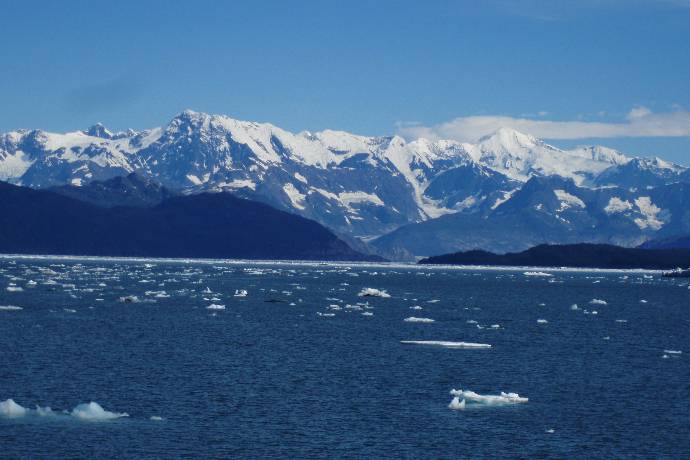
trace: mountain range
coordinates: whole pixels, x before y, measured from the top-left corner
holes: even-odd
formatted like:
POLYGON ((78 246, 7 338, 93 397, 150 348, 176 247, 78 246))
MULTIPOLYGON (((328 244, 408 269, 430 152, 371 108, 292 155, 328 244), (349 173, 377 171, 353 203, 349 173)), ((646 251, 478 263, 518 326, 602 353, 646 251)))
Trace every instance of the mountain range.
MULTIPOLYGON (((399 136, 367 137, 334 130, 293 133, 269 124, 241 121, 220 115, 211 115, 186 110, 164 126, 142 131, 112 132, 100 124, 83 131, 60 134, 36 130, 18 130, 0 135, 0 179, 32 188, 56 190, 66 185, 78 187, 136 173, 164 195, 157 202, 174 194, 187 195, 205 192, 227 192, 317 221, 360 250, 366 246, 392 259, 411 259, 468 249, 482 249, 501 252, 522 250, 538 244, 588 242, 636 246, 650 239, 690 232, 690 172, 684 167, 657 159, 633 158, 615 150, 598 146, 561 150, 531 136, 505 127, 473 144, 446 140, 406 140, 399 136)), ((92 202, 128 205, 123 196, 112 197, 90 190, 92 202)))

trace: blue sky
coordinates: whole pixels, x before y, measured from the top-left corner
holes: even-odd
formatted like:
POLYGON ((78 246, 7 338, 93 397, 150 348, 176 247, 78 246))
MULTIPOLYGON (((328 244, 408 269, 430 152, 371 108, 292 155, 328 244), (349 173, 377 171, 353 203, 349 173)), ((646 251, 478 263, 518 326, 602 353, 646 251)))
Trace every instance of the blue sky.
POLYGON ((27 127, 61 131, 82 129, 99 120, 114 130, 160 126, 185 108, 257 121, 267 121, 293 131, 332 128, 374 135, 399 133, 409 137, 423 135, 471 140, 498 125, 509 124, 562 146, 599 143, 642 155, 656 155, 688 165, 690 156, 690 0, 569 0, 401 1, 155 1, 3 1, 0 86, 0 131, 27 127))

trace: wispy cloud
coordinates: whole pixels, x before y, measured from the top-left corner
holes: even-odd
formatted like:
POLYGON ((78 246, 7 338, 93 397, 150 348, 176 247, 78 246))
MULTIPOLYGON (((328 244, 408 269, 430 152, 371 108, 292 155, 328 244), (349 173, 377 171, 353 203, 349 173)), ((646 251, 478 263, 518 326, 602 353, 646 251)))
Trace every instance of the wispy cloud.
POLYGON ((641 137, 683 137, 690 136, 690 112, 681 108, 665 113, 655 113, 644 107, 640 106, 632 109, 623 121, 615 123, 591 121, 558 121, 521 117, 494 115, 460 117, 437 125, 427 126, 417 123, 398 123, 398 133, 409 139, 423 137, 435 140, 442 139, 452 139, 460 141, 475 142, 481 137, 492 133, 502 127, 509 127, 545 139, 571 139, 641 137))

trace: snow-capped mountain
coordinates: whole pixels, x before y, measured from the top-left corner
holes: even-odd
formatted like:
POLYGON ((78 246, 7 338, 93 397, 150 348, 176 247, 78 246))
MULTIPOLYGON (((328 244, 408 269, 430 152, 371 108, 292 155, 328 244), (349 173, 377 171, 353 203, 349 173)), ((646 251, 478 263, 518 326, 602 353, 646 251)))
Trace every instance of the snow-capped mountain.
POLYGON ((0 179, 37 188, 43 188, 66 184, 79 185, 136 172, 174 190, 189 193, 200 191, 231 191, 313 219, 344 235, 373 239, 406 225, 430 220, 451 214, 472 214, 486 216, 520 197, 519 190, 533 177, 558 176, 572 181, 573 186, 581 188, 621 185, 627 190, 654 187, 675 182, 687 175, 686 168, 656 160, 631 159, 616 151, 601 146, 562 150, 515 130, 503 128, 473 144, 452 141, 406 140, 398 136, 369 137, 334 131, 292 133, 270 124, 241 121, 219 115, 208 115, 187 110, 175 117, 165 126, 142 131, 112 132, 100 124, 83 131, 59 134, 35 130, 14 131, 0 136, 0 179))

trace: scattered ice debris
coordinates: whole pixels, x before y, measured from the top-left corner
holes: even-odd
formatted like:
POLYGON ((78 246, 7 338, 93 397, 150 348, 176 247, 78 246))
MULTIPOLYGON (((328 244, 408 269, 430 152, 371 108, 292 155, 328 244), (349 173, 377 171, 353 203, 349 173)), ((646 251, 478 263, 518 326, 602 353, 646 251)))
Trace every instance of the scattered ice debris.
POLYGON ((16 311, 23 310, 23 308, 18 306, 8 305, 5 306, 1 305, 0 306, 0 311, 16 311))
POLYGON ((411 307, 410 308, 410 309, 415 310, 420 310, 424 309, 420 306, 416 305, 411 307))
POLYGON ((544 431, 547 432, 545 433, 551 434, 555 433, 555 430, 551 428, 544 431))
POLYGON ((404 319, 405 322, 424 323, 431 323, 435 322, 435 320, 430 318, 416 317, 409 317, 404 319))
POLYGON ((317 312, 317 315, 323 317, 334 317, 335 315, 335 313, 327 313, 317 312))
POLYGON ((155 415, 150 417, 150 420, 155 421, 162 421, 164 420, 163 417, 159 416, 155 416, 155 415))
POLYGON ((211 294, 213 293, 209 287, 206 287, 206 289, 202 291, 202 293, 207 294, 211 294))
POLYGON ((435 346, 447 348, 460 349, 485 349, 492 348, 490 344, 475 343, 467 342, 438 341, 424 341, 404 340, 400 343, 405 344, 420 345, 435 346))
POLYGON ((522 274, 525 276, 544 277, 553 277, 554 275, 549 273, 538 271, 527 271, 522 274))
MULTIPOLYGON (((508 393, 502 392, 498 395, 482 395, 470 390, 459 390, 451 389, 450 394, 455 397, 451 403, 452 406, 456 399, 459 400, 462 398, 462 402, 466 404, 463 408, 467 407, 467 403, 479 405, 487 405, 492 406, 518 404, 528 402, 528 398, 522 397, 516 393, 508 393)), ((462 404, 460 401, 457 403, 462 404)))
POLYGON ((12 285, 10 285, 5 289, 9 292, 22 292, 23 290, 23 288, 18 286, 12 285))
POLYGON ((243 289, 237 289, 236 291, 235 289, 234 297, 247 297, 248 293, 248 291, 243 289))
POLYGON ((391 298, 390 294, 388 294, 386 290, 381 290, 373 288, 363 288, 358 295, 358 296, 363 297, 372 297, 391 298))
POLYGON ((430 303, 432 304, 440 302, 440 300, 438 299, 433 299, 428 301, 425 303, 430 303))
POLYGON ((477 324, 479 323, 475 320, 469 320, 468 319, 467 324, 477 324))
POLYGON ((364 316, 373 316, 375 315, 371 312, 362 312, 364 313, 360 313, 364 316))
POLYGON ((489 327, 492 329, 499 329, 501 328, 500 324, 493 324, 489 327))
POLYGON ((217 304, 212 304, 208 306, 207 305, 206 309, 213 310, 225 310, 225 305, 217 304))
POLYGON ((647 300, 643 299, 642 300, 641 298, 640 303, 644 303, 643 304, 648 302, 647 300))
POLYGON ((620 323, 627 323, 627 320, 625 319, 616 319, 615 322, 620 323))
POLYGON ((663 350, 665 354, 666 353, 672 355, 678 355, 682 354, 682 351, 680 350, 663 350))
POLYGON ((75 313, 78 311, 75 309, 67 308, 63 308, 63 312, 64 311, 68 313, 75 313))
POLYGON ((602 338, 604 339, 602 340, 610 340, 610 336, 606 336, 602 338))
POLYGON ((589 304, 594 305, 607 305, 607 302, 604 300, 595 298, 590 301, 589 304))
POLYGON ((537 319, 537 323, 542 324, 546 324, 549 322, 545 319, 543 319, 539 318, 541 319, 537 319))
POLYGON ((129 417, 129 414, 125 413, 117 413, 108 411, 104 409, 96 402, 78 404, 71 412, 71 415, 77 418, 84 420, 96 421, 116 419, 123 417, 129 417))

